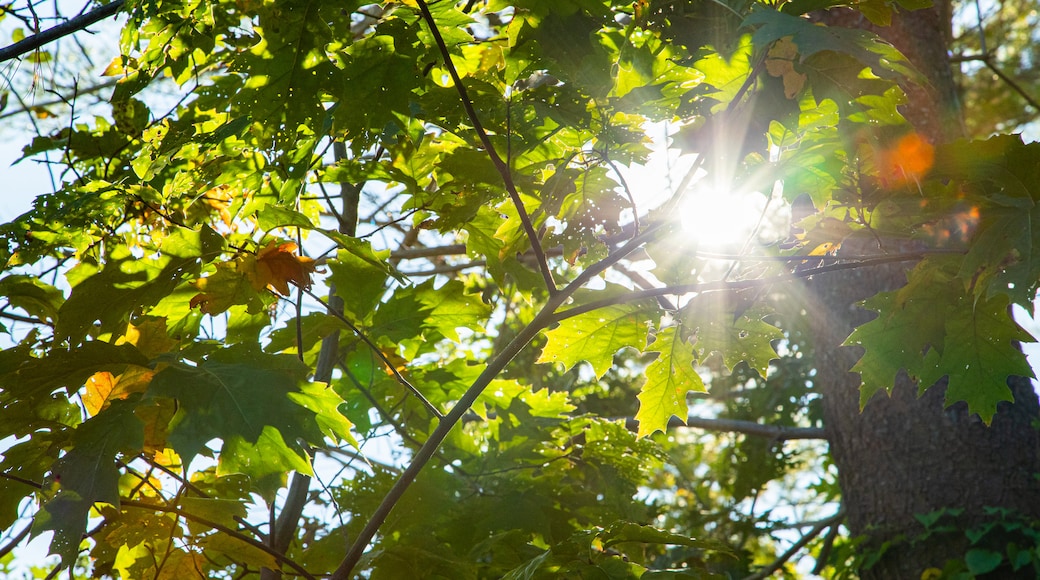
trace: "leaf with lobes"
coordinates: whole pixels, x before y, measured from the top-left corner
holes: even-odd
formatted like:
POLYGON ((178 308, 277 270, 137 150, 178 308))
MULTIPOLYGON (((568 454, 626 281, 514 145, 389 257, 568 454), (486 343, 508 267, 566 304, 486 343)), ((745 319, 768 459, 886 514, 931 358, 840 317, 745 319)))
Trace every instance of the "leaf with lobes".
POLYGON ((694 367, 696 361, 693 354, 693 347, 685 343, 676 327, 672 326, 658 331, 655 340, 646 346, 643 352, 657 352, 660 356, 644 369, 647 379, 637 397, 640 403, 636 418, 638 422, 638 437, 644 437, 658 431, 665 431, 671 417, 675 416, 685 422, 688 412, 686 397, 687 391, 705 392, 705 387, 702 379, 694 367))
POLYGON ((143 424, 134 413, 136 400, 115 401, 105 410, 77 427, 71 437, 72 448, 51 467, 51 479, 60 486, 57 495, 46 503, 33 525, 34 534, 52 530, 54 534, 51 544, 51 552, 60 556, 64 565, 71 565, 76 558, 86 527, 89 510, 96 501, 119 506, 119 468, 115 460, 120 453, 137 454, 143 446, 143 424))
POLYGON ((64 387, 70 395, 76 393, 89 377, 98 372, 105 371, 121 373, 130 366, 147 367, 149 360, 135 347, 129 344, 115 345, 101 341, 90 341, 74 349, 68 350, 54 350, 39 358, 32 356, 30 348, 20 346, 0 351, 0 383, 7 394, 31 400, 44 398, 56 389, 64 387))
POLYGON ((1017 344, 1035 340, 1010 317, 1007 295, 999 295, 986 299, 972 299, 953 278, 960 256, 926 259, 911 272, 910 283, 899 291, 880 294, 864 303, 866 307, 880 312, 878 317, 854 330, 845 344, 862 346, 866 352, 852 370, 862 374, 861 405, 865 404, 874 393, 891 388, 895 373, 902 369, 919 382, 919 390, 927 389, 945 376, 949 381, 946 393, 947 406, 959 401, 967 401, 969 412, 978 414, 987 424, 991 421, 999 402, 1013 400, 1007 382, 1008 376, 1034 377, 1033 372, 1017 344))
POLYGON ((592 367, 598 379, 612 367, 615 352, 625 347, 639 348, 645 344, 648 330, 645 304, 619 304, 605 307, 563 320, 558 326, 546 332, 547 342, 536 363, 562 363, 567 370, 581 361, 587 361, 592 367))
POLYGON ((755 46, 764 48, 786 37, 796 45, 802 61, 822 51, 827 51, 848 54, 870 68, 879 77, 892 79, 902 77, 918 80, 922 78, 902 54, 889 44, 882 41, 875 35, 864 30, 818 25, 804 18, 766 8, 757 8, 743 20, 743 27, 756 29, 751 37, 755 46))
POLYGON ((162 240, 158 248, 147 248, 157 253, 155 257, 145 260, 135 256, 127 244, 115 244, 102 267, 96 268, 81 262, 78 268, 82 271, 69 273, 86 276, 73 285, 72 292, 59 310, 55 334, 59 340, 67 340, 74 344, 81 343, 96 321, 100 322, 100 331, 113 331, 127 323, 131 313, 156 304, 167 295, 188 275, 197 274, 201 256, 204 252, 202 235, 183 228, 176 228, 162 240))
POLYGON ((784 337, 781 330, 763 320, 763 311, 747 301, 754 299, 754 291, 740 293, 722 292, 702 293, 690 300, 682 309, 683 330, 696 336, 695 348, 698 363, 703 363, 711 354, 720 354, 727 369, 731 370, 743 360, 763 377, 767 376, 770 361, 780 358, 771 343, 784 337))
MULTIPOLYGON (((193 366, 181 363, 171 365, 156 374, 146 396, 150 398, 170 398, 178 401, 179 409, 170 427, 169 443, 187 463, 212 439, 228 440, 236 436, 250 444, 255 444, 267 426, 280 433, 286 445, 301 457, 305 456, 304 444, 322 445, 326 431, 336 433, 341 440, 350 436, 341 432, 346 420, 329 422, 338 412, 335 408, 322 411, 323 418, 303 405, 312 405, 315 395, 310 389, 300 386, 308 374, 308 368, 294 356, 266 354, 241 344, 216 351, 193 366)), ((323 394, 319 399, 325 406, 333 403, 332 395, 323 394)))

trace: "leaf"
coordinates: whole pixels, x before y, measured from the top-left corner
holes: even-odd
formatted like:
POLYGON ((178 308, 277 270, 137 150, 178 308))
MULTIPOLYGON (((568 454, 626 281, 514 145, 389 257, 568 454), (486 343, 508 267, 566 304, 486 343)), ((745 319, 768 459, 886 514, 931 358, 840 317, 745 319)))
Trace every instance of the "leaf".
POLYGON ((1033 342, 1034 338, 1010 318, 1007 296, 997 296, 971 305, 966 298, 947 313, 947 339, 937 373, 948 373, 949 381, 946 396, 946 405, 959 401, 967 401, 969 412, 978 414, 989 425, 997 409, 997 403, 1014 400, 1006 381, 1010 375, 1036 378, 1017 342, 1033 342))
POLYGON ((0 280, 0 296, 6 297, 10 306, 22 309, 28 314, 42 319, 55 320, 63 300, 62 293, 56 288, 34 277, 23 275, 9 275, 0 280))
POLYGON ((307 368, 294 356, 265 354, 244 346, 235 346, 214 352, 194 367, 180 363, 171 365, 156 374, 147 393, 148 398, 164 397, 178 400, 179 408, 171 426, 169 437, 170 444, 186 462, 199 453, 205 444, 212 439, 228 439, 237 436, 247 443, 256 443, 266 426, 275 429, 298 455, 305 456, 301 444, 322 444, 324 437, 315 413, 295 402, 291 395, 303 393, 299 385, 307 373, 307 368))
POLYGON ((34 529, 37 533, 49 530, 54 531, 50 552, 61 555, 63 565, 71 565, 78 553, 82 536, 86 529, 88 512, 95 501, 119 506, 119 468, 116 463, 116 455, 122 452, 137 453, 143 445, 142 423, 134 414, 134 403, 127 401, 114 401, 108 409, 78 426, 70 438, 73 446, 52 468, 52 478, 61 485, 58 494, 43 507, 43 515, 35 520, 34 529))
POLYGON ((615 352, 625 347, 638 348, 645 344, 647 332, 646 305, 620 304, 602 308, 563 320, 557 327, 546 332, 547 342, 536 363, 561 363, 568 370, 580 361, 586 361, 592 366, 597 378, 601 378, 612 366, 615 352))
POLYGON ((1006 383, 1010 375, 1033 377, 1033 372, 1016 343, 1033 339, 1009 316, 1007 295, 999 295, 989 299, 972 300, 958 284, 951 282, 959 257, 926 259, 911 272, 909 285, 897 292, 880 294, 864 303, 879 312, 879 317, 857 328, 844 343, 863 346, 866 352, 852 370, 860 373, 863 381, 861 406, 877 391, 891 388, 895 373, 902 369, 919 382, 922 391, 946 376, 949 380, 946 393, 946 405, 966 400, 970 412, 979 414, 985 422, 991 421, 999 402, 1014 399, 1006 383))
POLYGON ((288 473, 295 471, 308 475, 313 475, 309 458, 302 454, 295 443, 291 448, 277 429, 270 426, 264 426, 260 435, 254 440, 247 440, 237 435, 227 436, 220 451, 217 473, 221 477, 233 474, 241 474, 247 476, 251 484, 251 489, 272 504, 279 490, 286 485, 288 473))
POLYGON ((688 414, 686 395, 689 390, 705 392, 703 380, 694 368, 693 349, 677 335, 676 327, 669 327, 659 331, 654 341, 646 346, 643 352, 659 352, 658 358, 645 368, 647 380, 637 397, 640 403, 636 418, 639 423, 637 436, 644 437, 658 431, 666 431, 670 417, 675 416, 685 422, 688 414))
POLYGON ((132 312, 154 305, 171 292, 184 277, 197 271, 202 245, 200 234, 177 228, 163 240, 154 259, 142 260, 135 257, 127 245, 116 245, 102 269, 75 284, 69 297, 60 308, 55 333, 58 339, 79 343, 97 320, 102 331, 113 331, 127 322, 132 312))
POLYGON ((317 269, 313 260, 303 256, 298 256, 293 254, 298 248, 297 244, 290 242, 280 242, 273 240, 257 253, 253 269, 246 272, 254 288, 259 290, 267 287, 271 287, 284 296, 290 296, 289 282, 303 289, 309 289, 311 285, 311 274, 317 269))
POLYGON ((627 542, 631 542, 702 547, 712 545, 717 548, 714 543, 700 541, 690 537, 665 531, 648 525, 643 525, 629 521, 619 521, 612 524, 605 530, 598 535, 605 548, 627 542))
POLYGON ((897 78, 901 76, 916 78, 921 77, 897 50, 874 35, 864 30, 829 26, 818 26, 807 19, 766 8, 757 8, 744 20, 742 26, 756 28, 751 39, 757 47, 765 47, 786 37, 797 46, 802 61, 822 51, 830 51, 848 54, 871 68, 874 73, 883 78, 897 78))
POLYGON ((968 551, 965 555, 964 559, 970 573, 974 575, 986 574, 993 571, 1004 561, 1004 557, 1002 553, 990 550, 976 548, 968 551))
POLYGON ((727 369, 731 370, 741 362, 745 362, 763 377, 767 376, 770 361, 778 359, 779 355, 772 346, 772 341, 781 339, 785 336, 778 328, 762 320, 764 312, 748 302, 755 299, 751 294, 717 292, 699 294, 684 306, 680 315, 683 322, 683 330, 696 337, 694 344, 698 362, 703 363, 711 354, 720 354, 727 369))
POLYGON ((101 341, 91 341, 71 350, 55 350, 41 358, 31 357, 25 349, 17 348, 0 351, 0 384, 11 394, 31 400, 48 394, 57 388, 64 387, 70 395, 78 391, 88 378, 98 372, 122 373, 130 365, 146 367, 150 361, 134 347, 126 344, 117 346, 101 341))
POLYGON ((145 391, 155 372, 149 368, 131 365, 122 373, 115 377, 111 372, 103 371, 94 374, 85 382, 86 391, 81 398, 89 416, 94 416, 106 407, 111 401, 125 399, 132 393, 145 391))

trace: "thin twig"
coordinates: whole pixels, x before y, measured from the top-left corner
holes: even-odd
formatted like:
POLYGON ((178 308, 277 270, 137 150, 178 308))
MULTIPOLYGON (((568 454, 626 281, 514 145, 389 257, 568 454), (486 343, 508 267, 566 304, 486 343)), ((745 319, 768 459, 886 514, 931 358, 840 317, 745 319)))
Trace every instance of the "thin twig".
POLYGON ((736 290, 750 288, 766 287, 776 284, 793 281, 831 272, 848 270, 892 263, 918 261, 928 256, 931 252, 913 252, 915 253, 897 254, 854 262, 830 264, 767 278, 731 281, 717 281, 694 283, 663 287, 646 290, 634 291, 620 296, 591 302, 574 307, 561 312, 555 316, 554 322, 558 322, 605 307, 660 296, 736 290))
POLYGON ((417 4, 441 53, 445 65, 454 83, 468 117, 486 152, 502 178, 507 191, 514 205, 538 262, 540 272, 551 296, 558 292, 553 276, 535 228, 512 179, 510 168, 498 154, 479 118, 466 89, 453 63, 450 53, 425 0, 417 0, 417 4))
POLYGON ((306 294, 326 308, 329 313, 348 326, 380 359, 397 380, 401 384, 406 388, 435 416, 440 420, 445 417, 418 389, 407 380, 376 344, 355 325, 342 314, 332 309, 326 301, 309 290, 303 290, 306 294))
POLYGON ((817 524, 808 532, 775 560, 767 566, 755 573, 746 577, 744 580, 762 580, 770 576, 779 569, 807 544, 824 530, 832 526, 836 526, 845 516, 844 506, 832 516, 823 520, 817 524))
POLYGON ((65 36, 82 30, 95 23, 115 15, 122 7, 125 0, 115 0, 39 33, 26 38, 18 42, 0 49, 0 63, 16 58, 33 51, 65 36))
POLYGON ((1036 111, 1040 112, 1040 103, 1023 89, 1019 84, 1007 75, 987 57, 983 61, 987 67, 1017 93, 1025 99, 1028 104, 1033 107, 1036 111))

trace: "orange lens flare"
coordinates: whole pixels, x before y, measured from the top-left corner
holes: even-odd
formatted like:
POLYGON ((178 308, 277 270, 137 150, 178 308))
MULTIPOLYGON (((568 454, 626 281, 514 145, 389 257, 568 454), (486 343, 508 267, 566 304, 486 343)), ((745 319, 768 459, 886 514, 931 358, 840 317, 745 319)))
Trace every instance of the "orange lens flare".
POLYGON ((934 146, 917 133, 911 133, 902 137, 889 147, 880 151, 876 155, 876 164, 878 171, 878 176, 884 186, 891 188, 901 187, 911 182, 916 182, 926 175, 933 165, 935 157, 934 146))

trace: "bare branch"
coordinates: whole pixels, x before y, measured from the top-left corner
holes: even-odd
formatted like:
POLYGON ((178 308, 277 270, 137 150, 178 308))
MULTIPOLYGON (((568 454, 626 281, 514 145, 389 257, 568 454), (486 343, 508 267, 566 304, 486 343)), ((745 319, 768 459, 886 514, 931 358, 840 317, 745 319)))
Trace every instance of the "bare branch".
MULTIPOLYGON (((673 416, 668 423, 668 429, 687 428, 693 428, 719 432, 730 432, 782 441, 792 440, 813 439, 825 440, 827 436, 826 430, 822 428, 806 427, 791 427, 761 424, 750 421, 726 419, 717 419, 689 416, 685 421, 673 416)), ((627 430, 638 431, 638 420, 630 418, 623 418, 627 430)))
POLYGON ((80 31, 95 23, 113 16, 122 8, 125 0, 113 0, 113 1, 39 33, 35 34, 9 46, 0 48, 0 62, 18 58, 28 53, 38 49, 67 35, 80 31))

